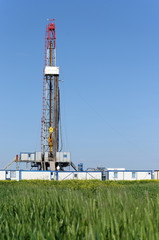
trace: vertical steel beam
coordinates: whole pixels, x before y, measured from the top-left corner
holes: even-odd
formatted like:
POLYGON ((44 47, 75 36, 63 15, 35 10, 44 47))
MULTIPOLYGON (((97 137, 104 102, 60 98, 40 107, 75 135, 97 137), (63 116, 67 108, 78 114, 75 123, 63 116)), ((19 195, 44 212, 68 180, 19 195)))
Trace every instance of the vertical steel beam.
POLYGON ((59 150, 59 76, 54 76, 54 89, 53 106, 53 130, 54 128, 53 133, 53 138, 54 142, 53 147, 53 158, 55 162, 56 160, 56 152, 60 151, 59 150))

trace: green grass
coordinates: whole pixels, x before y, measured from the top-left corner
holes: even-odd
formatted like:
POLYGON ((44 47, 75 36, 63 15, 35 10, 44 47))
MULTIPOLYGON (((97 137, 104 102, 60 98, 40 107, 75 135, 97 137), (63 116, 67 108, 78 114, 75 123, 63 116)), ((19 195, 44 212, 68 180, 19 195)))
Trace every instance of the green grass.
POLYGON ((7 239, 26 239, 31 240, 52 239, 72 240, 77 239, 81 240, 86 239, 95 240, 101 239, 106 240, 116 239, 125 240, 138 239, 143 240, 147 239, 154 240, 159 239, 159 182, 154 180, 148 181, 126 181, 112 182, 114 181, 103 182, 94 180, 86 181, 75 181, 26 181, 14 182, 0 181, 0 240, 7 239))

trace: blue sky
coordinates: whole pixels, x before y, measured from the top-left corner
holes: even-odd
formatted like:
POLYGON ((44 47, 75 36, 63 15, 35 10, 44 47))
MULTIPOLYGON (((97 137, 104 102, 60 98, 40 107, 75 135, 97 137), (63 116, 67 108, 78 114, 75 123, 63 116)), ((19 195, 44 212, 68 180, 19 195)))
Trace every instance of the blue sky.
POLYGON ((0 105, 0 167, 4 167, 16 154, 25 151, 40 151, 40 140, 42 105, 42 87, 44 60, 44 44, 45 28, 48 18, 56 18, 57 56, 57 63, 60 67, 60 78, 65 81, 60 83, 61 95, 62 127, 64 150, 70 150, 72 154, 72 160, 76 163, 83 162, 85 168, 102 165, 106 167, 124 167, 128 169, 159 169, 159 163, 159 29, 159 2, 155 0, 151 1, 145 0, 113 0, 75 1, 71 0, 65 1, 25 1, 0 1, 0 27, 1 31, 0 44, 0 68, 1 72, 0 105))

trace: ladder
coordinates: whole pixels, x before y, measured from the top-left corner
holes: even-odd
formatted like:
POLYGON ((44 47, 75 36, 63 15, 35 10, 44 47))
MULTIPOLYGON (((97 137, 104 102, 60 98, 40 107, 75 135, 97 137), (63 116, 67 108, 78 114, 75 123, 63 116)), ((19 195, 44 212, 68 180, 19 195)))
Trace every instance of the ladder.
POLYGON ((7 164, 6 167, 3 168, 3 170, 5 170, 11 166, 16 160, 15 158, 7 164))
POLYGON ((73 162, 71 160, 71 164, 72 168, 76 171, 80 171, 79 170, 73 162))

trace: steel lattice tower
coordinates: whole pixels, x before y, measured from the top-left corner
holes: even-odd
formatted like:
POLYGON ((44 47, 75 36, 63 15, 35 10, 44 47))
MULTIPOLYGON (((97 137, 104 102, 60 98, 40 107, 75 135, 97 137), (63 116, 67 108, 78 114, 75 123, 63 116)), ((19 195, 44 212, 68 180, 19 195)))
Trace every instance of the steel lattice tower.
POLYGON ((43 153, 42 169, 45 170, 49 168, 54 171, 56 167, 56 153, 59 149, 59 67, 56 66, 56 41, 55 26, 54 19, 51 19, 46 27, 45 44, 45 64, 43 80, 43 113, 41 123, 41 150, 43 153))

